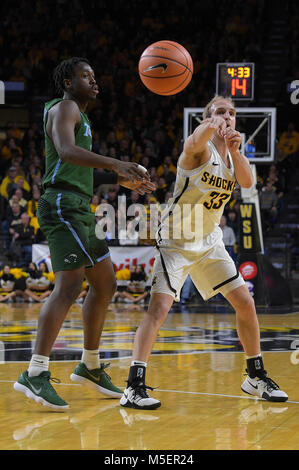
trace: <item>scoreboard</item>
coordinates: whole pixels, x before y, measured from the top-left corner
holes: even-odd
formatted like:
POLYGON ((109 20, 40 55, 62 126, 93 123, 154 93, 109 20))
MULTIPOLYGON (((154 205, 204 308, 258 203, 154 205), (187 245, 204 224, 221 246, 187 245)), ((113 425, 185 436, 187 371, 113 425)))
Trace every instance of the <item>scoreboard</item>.
POLYGON ((216 72, 216 95, 229 96, 234 100, 243 101, 250 101, 254 99, 254 63, 217 63, 216 72))

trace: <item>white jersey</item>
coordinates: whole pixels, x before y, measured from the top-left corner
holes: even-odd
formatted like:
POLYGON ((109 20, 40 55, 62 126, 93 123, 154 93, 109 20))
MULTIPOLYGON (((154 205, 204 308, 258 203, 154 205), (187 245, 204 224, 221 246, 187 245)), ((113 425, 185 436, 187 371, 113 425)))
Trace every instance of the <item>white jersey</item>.
POLYGON ((169 200, 167 206, 162 213, 161 222, 157 234, 157 246, 163 248, 177 248, 188 251, 204 252, 215 245, 222 237, 222 231, 219 226, 220 221, 224 208, 236 186, 232 157, 228 154, 230 169, 226 166, 213 143, 209 140, 208 145, 211 155, 208 161, 199 167, 192 170, 184 170, 178 166, 173 197, 169 200))

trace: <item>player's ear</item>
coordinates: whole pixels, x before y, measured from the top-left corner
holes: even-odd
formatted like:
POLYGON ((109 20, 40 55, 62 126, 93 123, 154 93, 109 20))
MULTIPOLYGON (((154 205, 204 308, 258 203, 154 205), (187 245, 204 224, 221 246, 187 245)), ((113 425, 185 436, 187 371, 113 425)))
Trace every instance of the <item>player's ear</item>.
POLYGON ((65 90, 69 90, 71 88, 72 84, 72 83, 71 79, 64 79, 64 88, 65 90))

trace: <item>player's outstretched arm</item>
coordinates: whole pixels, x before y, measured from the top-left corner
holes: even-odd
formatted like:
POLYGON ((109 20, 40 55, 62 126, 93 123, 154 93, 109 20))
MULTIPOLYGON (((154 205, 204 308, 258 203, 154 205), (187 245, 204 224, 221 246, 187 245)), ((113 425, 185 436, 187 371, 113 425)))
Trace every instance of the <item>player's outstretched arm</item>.
POLYGON ((222 117, 218 116, 216 117, 208 118, 202 121, 201 123, 194 131, 186 140, 184 146, 183 152, 179 160, 179 164, 182 168, 189 169, 195 168, 206 162, 210 157, 210 152, 208 148, 208 142, 212 137, 216 130, 222 135, 226 126, 225 120, 222 117))
POLYGON ((212 137, 215 131, 219 129, 219 133, 223 133, 226 126, 225 120, 222 117, 218 116, 216 117, 208 118, 202 121, 201 123, 187 139, 184 146, 184 150, 186 154, 199 154, 204 151, 206 147, 208 142, 212 137))
POLYGON ((71 100, 65 100, 60 102, 52 116, 52 120, 50 132, 53 143, 61 160, 77 165, 85 167, 108 169, 117 173, 121 176, 133 182, 142 181, 149 178, 148 174, 143 172, 139 167, 137 163, 129 162, 125 162, 112 158, 103 156, 87 150, 75 145, 75 127, 79 124, 81 119, 79 109, 76 103, 71 100))

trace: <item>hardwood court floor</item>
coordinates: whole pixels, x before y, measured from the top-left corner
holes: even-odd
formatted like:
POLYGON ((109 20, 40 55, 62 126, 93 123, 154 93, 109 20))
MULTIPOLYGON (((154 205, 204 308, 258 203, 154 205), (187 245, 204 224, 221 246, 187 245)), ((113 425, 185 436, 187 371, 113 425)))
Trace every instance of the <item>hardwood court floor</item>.
MULTIPOLYGON (((81 307, 77 304, 73 306, 56 343, 51 366, 51 376, 60 378, 61 384, 55 386, 58 392, 70 405, 68 412, 54 412, 31 401, 13 390, 13 383, 28 364, 36 333, 36 322, 40 308, 40 304, 0 305, 0 450, 184 450, 299 450, 299 353, 295 358, 293 349, 299 346, 299 313, 259 315, 265 366, 271 376, 290 395, 287 403, 271 403, 248 396, 241 391, 240 387, 245 369, 245 358, 236 334, 234 314, 228 313, 198 313, 196 308, 184 313, 178 308, 170 314, 160 333, 150 360, 147 375, 147 383, 159 389, 150 393, 162 401, 161 408, 152 412, 121 408, 117 400, 107 398, 72 382, 69 377, 81 356, 82 338, 81 307)), ((109 372, 116 386, 124 387, 127 377, 134 332, 143 314, 143 308, 120 304, 109 307, 102 343, 103 361, 112 363, 109 372)))

